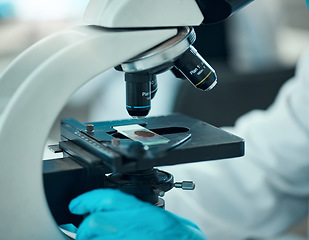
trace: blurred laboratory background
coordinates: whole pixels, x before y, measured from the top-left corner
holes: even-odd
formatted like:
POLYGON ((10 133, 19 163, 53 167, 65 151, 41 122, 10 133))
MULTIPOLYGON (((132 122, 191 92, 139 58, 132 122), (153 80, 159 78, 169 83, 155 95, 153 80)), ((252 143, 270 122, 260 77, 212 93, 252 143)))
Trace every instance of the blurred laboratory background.
MULTIPOLYGON (((309 43, 309 14, 304 0, 256 0, 223 23, 196 27, 197 40, 194 45, 205 59, 211 64, 218 74, 218 84, 212 91, 208 92, 199 91, 186 81, 177 79, 170 73, 164 73, 158 77, 159 92, 152 102, 151 115, 159 115, 174 112, 181 112, 209 122, 217 126, 233 125, 236 119, 241 115, 255 108, 265 109, 271 104, 283 82, 290 78, 294 73, 295 65, 299 57, 309 43)), ((7 65, 21 52, 39 40, 62 29, 81 24, 83 13, 89 0, 0 0, 0 71, 4 70, 7 65)), ((56 126, 60 126, 59 117, 71 117, 76 118, 80 121, 97 121, 130 118, 125 109, 125 95, 123 74, 112 69, 94 79, 84 86, 73 96, 55 122, 55 130, 51 132, 51 141, 56 141, 60 137, 56 126)))

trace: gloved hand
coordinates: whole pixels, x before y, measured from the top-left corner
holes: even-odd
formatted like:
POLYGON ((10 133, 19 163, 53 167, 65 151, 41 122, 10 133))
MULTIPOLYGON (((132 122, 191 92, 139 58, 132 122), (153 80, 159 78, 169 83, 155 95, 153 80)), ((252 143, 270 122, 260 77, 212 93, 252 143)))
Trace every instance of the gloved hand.
POLYGON ((163 209, 141 201, 131 195, 126 194, 118 190, 108 189, 97 189, 84 194, 72 200, 69 206, 70 211, 74 214, 80 215, 89 214, 81 224, 77 231, 77 239, 80 240, 131 240, 182 240, 206 240, 206 238, 199 228, 193 223, 188 220, 179 217, 163 209))

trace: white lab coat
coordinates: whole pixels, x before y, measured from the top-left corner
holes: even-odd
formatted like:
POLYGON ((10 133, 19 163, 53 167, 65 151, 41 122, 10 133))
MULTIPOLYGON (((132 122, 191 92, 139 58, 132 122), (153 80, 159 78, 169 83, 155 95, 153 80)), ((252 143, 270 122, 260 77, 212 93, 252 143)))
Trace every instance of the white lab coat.
POLYGON ((175 189, 165 195, 167 209, 191 220, 198 224, 205 233, 209 240, 236 240, 251 238, 267 238, 280 234, 305 217, 308 213, 309 181, 309 49, 298 64, 296 75, 283 86, 271 107, 267 111, 255 110, 245 115, 238 120, 234 128, 227 129, 245 139, 246 152, 244 157, 227 160, 181 165, 168 168, 177 181, 184 180, 193 180, 197 186, 194 191, 186 192, 175 189))

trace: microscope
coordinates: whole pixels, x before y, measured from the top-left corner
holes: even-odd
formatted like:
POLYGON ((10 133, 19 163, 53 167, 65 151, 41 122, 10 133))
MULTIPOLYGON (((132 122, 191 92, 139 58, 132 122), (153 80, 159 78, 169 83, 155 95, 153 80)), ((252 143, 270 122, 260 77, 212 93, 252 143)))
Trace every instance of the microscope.
POLYGON ((0 184, 1 195, 0 218, 0 238, 13 240, 22 238, 36 240, 47 239, 69 239, 59 229, 58 225, 68 223, 77 223, 81 220, 69 213, 67 207, 69 201, 76 196, 91 189, 104 187, 117 188, 163 208, 164 202, 161 197, 172 188, 193 189, 194 183, 187 181, 175 183, 171 174, 157 169, 155 167, 235 157, 244 155, 244 143, 242 139, 196 119, 178 114, 157 117, 145 118, 150 110, 151 100, 156 94, 156 76, 165 71, 170 70, 178 77, 188 79, 194 86, 203 90, 209 90, 215 86, 217 80, 215 71, 198 53, 192 45, 195 39, 194 26, 222 21, 253 0, 125 0, 91 0, 83 18, 88 25, 70 28, 41 40, 19 55, 0 76, 0 149, 1 153, 0 184), (42 161, 42 154, 48 134, 56 117, 74 92, 87 82, 110 68, 123 71, 126 84, 126 108, 133 119, 105 122, 81 123, 73 119, 63 119, 61 125, 61 141, 57 144, 49 147, 56 152, 63 152, 63 158, 42 161))

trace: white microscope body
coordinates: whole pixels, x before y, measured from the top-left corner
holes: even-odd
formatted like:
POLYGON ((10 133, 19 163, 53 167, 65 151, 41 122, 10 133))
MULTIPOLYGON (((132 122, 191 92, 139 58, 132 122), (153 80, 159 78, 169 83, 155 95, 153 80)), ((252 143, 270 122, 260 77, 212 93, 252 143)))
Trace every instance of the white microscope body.
POLYGON ((0 76, 0 150, 1 154, 0 181, 1 202, 0 209, 0 238, 4 240, 26 239, 37 240, 47 240, 68 239, 60 231, 50 212, 45 197, 42 179, 42 154, 45 142, 54 121, 72 94, 85 83, 112 67, 116 66, 161 43, 176 35, 178 26, 191 26, 200 25, 203 20, 203 16, 195 0, 91 0, 85 14, 85 21, 93 26, 83 26, 75 27, 53 35, 42 40, 25 51, 14 60, 0 76))

